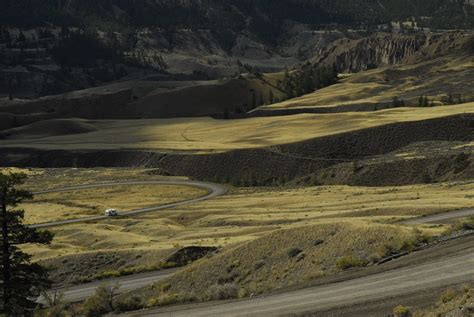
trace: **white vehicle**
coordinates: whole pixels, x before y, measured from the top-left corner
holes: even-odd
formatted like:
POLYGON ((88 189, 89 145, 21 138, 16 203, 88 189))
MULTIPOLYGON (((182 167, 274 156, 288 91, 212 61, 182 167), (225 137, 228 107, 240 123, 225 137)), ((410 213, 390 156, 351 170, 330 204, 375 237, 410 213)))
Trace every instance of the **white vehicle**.
POLYGON ((111 217, 116 216, 118 216, 118 211, 115 209, 109 209, 105 210, 105 216, 111 217))

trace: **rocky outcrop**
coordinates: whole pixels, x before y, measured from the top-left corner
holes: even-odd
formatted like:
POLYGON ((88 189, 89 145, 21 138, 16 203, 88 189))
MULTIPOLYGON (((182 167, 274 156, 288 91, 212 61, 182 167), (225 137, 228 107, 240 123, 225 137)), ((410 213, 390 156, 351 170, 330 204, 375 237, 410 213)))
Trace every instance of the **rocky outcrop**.
POLYGON ((383 66, 392 65, 403 62, 414 62, 418 61, 422 58, 428 58, 452 53, 458 50, 465 49, 466 44, 472 36, 472 33, 454 32, 447 32, 438 34, 423 34, 405 35, 386 33, 377 33, 361 39, 351 39, 345 38, 334 42, 326 49, 321 52, 311 60, 314 63, 327 65, 335 67, 340 72, 345 72, 352 73, 375 68, 383 66))

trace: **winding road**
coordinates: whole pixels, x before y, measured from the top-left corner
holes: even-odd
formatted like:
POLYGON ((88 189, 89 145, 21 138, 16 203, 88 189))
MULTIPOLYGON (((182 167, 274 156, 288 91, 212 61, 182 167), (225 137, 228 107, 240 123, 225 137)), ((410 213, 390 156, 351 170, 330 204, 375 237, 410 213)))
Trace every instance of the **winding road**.
MULTIPOLYGON (((369 298, 373 299, 382 296, 395 296, 407 289, 414 290, 421 289, 449 282, 474 280, 474 242, 471 248, 467 248, 467 254, 461 254, 436 261, 412 267, 393 270, 351 280, 312 288, 308 288, 287 293, 228 303, 222 303, 209 306, 182 309, 150 311, 136 316, 151 316, 164 314, 170 316, 272 316, 294 312, 303 312, 313 307, 330 308, 336 305, 356 303, 369 298)), ((115 278, 56 289, 63 294, 65 302, 74 302, 81 301, 93 295, 97 287, 101 284, 120 284, 119 292, 123 293, 146 286, 166 278, 173 274, 177 269, 172 269, 115 278)), ((130 185, 145 184, 184 185, 210 189, 210 194, 198 198, 171 204, 151 207, 135 210, 120 214, 127 216, 184 205, 216 197, 226 193, 226 188, 217 184, 189 181, 158 181, 154 182, 131 182, 125 183, 130 185)), ((418 224, 439 222, 474 215, 474 208, 461 210, 403 221, 404 224, 418 224)), ((85 218, 35 225, 43 227, 108 218, 103 216, 85 218)), ((77 186, 45 191, 40 193, 64 191, 68 190, 118 185, 123 183, 110 183, 104 184, 77 186)))
MULTIPOLYGON (((334 283, 291 291, 273 295, 244 300, 218 303, 219 302, 183 307, 178 306, 128 314, 132 316, 200 316, 204 317, 211 316, 224 316, 228 317, 235 316, 294 316, 298 314, 314 314, 320 311, 329 312, 333 309, 337 309, 344 306, 350 306, 369 301, 383 301, 390 298, 437 288, 444 285, 449 286, 474 281, 474 246, 463 253, 418 265, 410 266, 334 283)), ((324 313, 320 316, 342 316, 324 313)), ((354 313, 349 316, 356 316, 354 313)))
MULTIPOLYGON (((75 190, 106 187, 122 185, 165 185, 188 186, 204 189, 208 191, 206 195, 199 197, 169 204, 152 206, 128 211, 120 211, 119 216, 123 217, 132 216, 149 212, 167 209, 195 203, 213 198, 224 195, 227 191, 227 187, 217 184, 197 181, 177 180, 171 181, 140 181, 118 182, 74 186, 34 192, 33 195, 39 195, 49 193, 70 191, 75 190)), ((49 222, 30 225, 31 228, 46 228, 50 227, 90 221, 94 221, 111 218, 103 215, 98 215, 96 216, 86 217, 49 222)))
POLYGON ((474 208, 467 208, 443 213, 435 214, 423 217, 405 220, 399 223, 413 225, 419 224, 448 222, 452 220, 460 218, 474 216, 474 208))
MULTIPOLYGON (((120 212, 119 216, 132 216, 155 211, 173 208, 198 202, 221 196, 227 193, 227 187, 217 184, 197 181, 179 180, 171 181, 139 181, 117 182, 72 186, 34 192, 34 195, 38 195, 50 193, 84 189, 107 187, 121 185, 164 185, 189 186, 208 190, 207 194, 199 197, 169 204, 152 206, 129 211, 120 212)), ((105 283, 107 284, 118 283, 120 286, 119 292, 127 292, 151 284, 169 276, 174 273, 177 269, 164 270, 139 274, 83 284, 55 289, 50 292, 60 291, 64 296, 64 301, 69 302, 75 302, 84 300, 93 295, 98 286, 105 283)), ((99 215, 97 216, 87 217, 50 222, 30 225, 33 228, 46 228, 50 227, 90 221, 94 221, 111 218, 106 216, 99 215)), ((39 302, 43 301, 40 297, 39 302)))

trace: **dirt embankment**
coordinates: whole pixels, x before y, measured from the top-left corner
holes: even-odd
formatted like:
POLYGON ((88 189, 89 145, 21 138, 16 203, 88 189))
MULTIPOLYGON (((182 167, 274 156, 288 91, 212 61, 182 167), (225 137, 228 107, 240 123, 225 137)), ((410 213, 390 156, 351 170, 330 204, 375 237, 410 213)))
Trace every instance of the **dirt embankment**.
POLYGON ((468 142, 474 140, 474 114, 465 114, 448 117, 415 122, 397 123, 319 138, 311 140, 268 148, 239 150, 216 154, 201 155, 169 154, 141 151, 43 151, 28 149, 0 149, 0 165, 7 166, 53 167, 116 167, 133 166, 154 167, 172 175, 185 175, 199 179, 220 182, 229 182, 239 185, 260 185, 284 182, 314 174, 318 183, 348 183, 360 185, 389 185, 430 182, 444 179, 454 180, 474 177, 473 163, 474 159, 469 148, 445 152, 438 155, 418 157, 408 160, 401 159, 384 159, 387 154, 412 144, 422 142, 459 141, 468 142), (377 155, 379 159, 375 162, 362 168, 354 165, 359 161, 371 159, 377 155), (343 163, 345 168, 339 168, 343 163))

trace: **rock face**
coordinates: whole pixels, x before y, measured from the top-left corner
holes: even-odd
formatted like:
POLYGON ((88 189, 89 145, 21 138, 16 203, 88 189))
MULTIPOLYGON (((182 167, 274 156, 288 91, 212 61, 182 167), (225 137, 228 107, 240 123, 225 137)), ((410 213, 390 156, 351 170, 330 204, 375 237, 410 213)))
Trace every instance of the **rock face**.
POLYGON ((328 65, 334 67, 340 72, 345 72, 352 73, 383 66, 396 64, 402 62, 416 61, 422 57, 427 58, 436 56, 445 55, 464 48, 466 44, 472 36, 471 33, 453 32, 438 34, 427 34, 405 35, 382 33, 377 33, 365 38, 352 40, 347 38, 341 39, 332 43, 328 48, 313 58, 313 63, 328 65))

